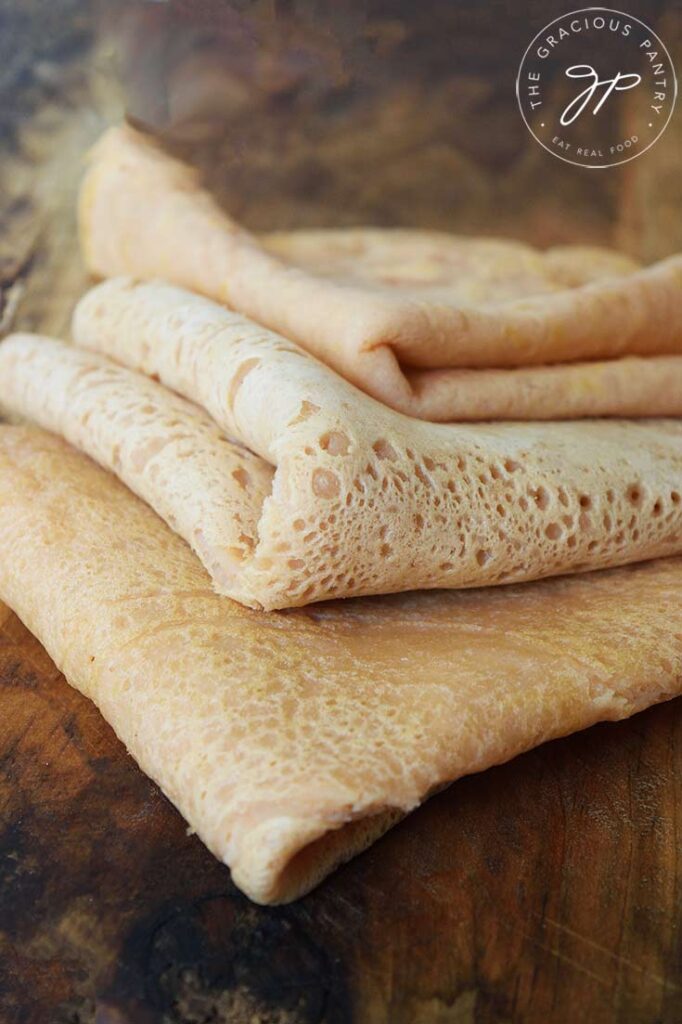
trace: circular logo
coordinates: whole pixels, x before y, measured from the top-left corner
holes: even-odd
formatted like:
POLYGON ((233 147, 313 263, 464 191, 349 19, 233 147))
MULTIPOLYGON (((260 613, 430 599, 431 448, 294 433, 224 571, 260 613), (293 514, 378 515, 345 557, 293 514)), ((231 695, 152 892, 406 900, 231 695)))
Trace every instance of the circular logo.
POLYGON ((549 152, 566 162, 590 168, 602 168, 621 164, 640 156, 656 142, 669 122, 676 101, 677 85, 674 67, 664 43, 646 24, 628 14, 607 8, 593 7, 570 12, 554 20, 535 36, 522 58, 516 82, 517 97, 522 116, 531 134, 549 152))

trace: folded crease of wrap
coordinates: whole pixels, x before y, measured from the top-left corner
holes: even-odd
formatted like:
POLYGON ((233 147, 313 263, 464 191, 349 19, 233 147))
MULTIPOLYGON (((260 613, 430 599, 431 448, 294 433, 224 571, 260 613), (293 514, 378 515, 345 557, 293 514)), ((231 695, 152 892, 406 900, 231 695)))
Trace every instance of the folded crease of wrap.
POLYGON ((495 239, 468 239, 436 232, 368 228, 279 232, 258 238, 237 224, 201 188, 194 173, 129 127, 110 128, 94 149, 80 195, 80 233, 87 266, 96 275, 164 279, 220 301, 301 345, 370 395, 405 414, 432 421, 507 419, 566 419, 593 416, 682 416, 682 254, 644 268, 618 253, 581 246, 565 246, 540 252, 518 242, 495 239))

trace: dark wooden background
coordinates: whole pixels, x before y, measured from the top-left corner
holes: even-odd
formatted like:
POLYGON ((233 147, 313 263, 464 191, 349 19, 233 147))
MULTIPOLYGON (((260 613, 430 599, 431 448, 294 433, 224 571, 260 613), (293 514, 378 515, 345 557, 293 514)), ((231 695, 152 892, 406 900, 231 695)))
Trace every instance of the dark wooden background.
MULTIPOLYGON (((0 1024, 539 1024, 677 1024, 682 1021, 682 821, 682 702, 661 706, 623 724, 600 726, 451 787, 298 904, 266 910, 249 904, 157 790, 136 768, 92 705, 69 688, 35 640, 0 605, 0 1024)), ((600 241, 651 259, 682 248, 681 110, 654 149, 634 163, 599 174, 563 165, 536 146, 518 117, 512 88, 517 61, 534 32, 568 7, 552 3, 306 3, 258 0, 249 6, 266 27, 275 11, 283 28, 272 44, 284 69, 255 67, 248 46, 234 72, 214 72, 231 128, 216 140, 180 144, 209 175, 219 196, 256 228, 350 222, 398 223, 513 234, 541 243, 600 241), (336 19, 334 32, 321 34, 309 12, 336 19)), ((76 250, 73 207, 82 152, 107 122, 119 118, 124 96, 116 78, 140 30, 139 13, 113 0, 96 9, 76 0, 0 0, 0 330, 13 326, 64 334, 75 298, 86 284, 76 250)), ((149 51, 145 84, 128 68, 123 77, 135 112, 165 129, 172 120, 170 107, 148 108, 159 80, 183 51, 172 35, 153 59, 149 51)), ((679 4, 620 3, 656 25, 681 65, 682 17, 679 4)), ((149 46, 164 38, 158 24, 149 46)))

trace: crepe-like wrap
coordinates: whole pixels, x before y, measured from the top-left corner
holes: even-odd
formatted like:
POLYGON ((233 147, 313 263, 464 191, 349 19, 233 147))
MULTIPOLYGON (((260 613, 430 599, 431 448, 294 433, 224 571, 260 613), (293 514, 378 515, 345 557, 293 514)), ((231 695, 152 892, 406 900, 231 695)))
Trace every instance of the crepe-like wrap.
POLYGON ((498 419, 556 419, 595 416, 682 415, 682 255, 642 268, 616 253, 570 246, 541 253, 519 243, 497 240, 469 240, 436 233, 367 230, 292 233, 258 239, 231 220, 199 186, 193 173, 129 128, 111 129, 95 147, 81 193, 80 216, 82 245, 89 269, 100 276, 127 274, 146 279, 159 277, 218 299, 299 343, 369 394, 404 413, 435 421, 498 419))
MULTIPOLYGON (((72 325, 75 341, 153 377, 205 409, 223 430, 276 468, 271 491, 257 514, 256 547, 246 551, 241 567, 240 590, 266 609, 298 605, 324 598, 509 582, 679 553, 682 548, 682 422, 664 420, 535 424, 439 425, 408 418, 377 403, 285 339, 212 302, 169 285, 113 279, 94 288, 79 302, 72 325)), ((116 471, 113 459, 102 461, 116 471)))
POLYGON ((305 604, 321 599, 431 588, 506 583, 673 554, 682 551, 682 422, 666 421, 439 426, 407 418, 369 398, 288 341, 203 298, 170 286, 113 279, 92 290, 79 302, 74 319, 74 339, 160 381, 205 409, 224 432, 256 455, 247 455, 234 443, 224 443, 207 415, 143 376, 48 339, 15 335, 0 345, 0 404, 65 437, 118 475, 156 510, 200 555, 220 592, 251 606, 271 609, 305 604))
POLYGON ((7 412, 31 418, 42 427, 61 435, 112 471, 157 511, 193 548, 212 573, 217 589, 247 604, 254 602, 250 590, 242 588, 243 562, 256 546, 261 507, 272 486, 273 469, 267 462, 226 438, 202 408, 198 408, 144 376, 118 366, 101 357, 45 337, 15 334, 0 345, 0 404, 7 412))
POLYGON ((155 779, 215 855, 231 867, 235 883, 257 902, 289 901, 307 891, 339 863, 358 852, 434 790, 463 775, 503 761, 536 744, 604 720, 618 719, 679 693, 682 683, 682 560, 666 560, 613 571, 496 590, 411 595, 331 604, 282 615, 253 612, 214 593, 204 569, 186 545, 143 503, 113 477, 60 440, 33 428, 0 427, 0 596, 39 639, 70 682, 95 702, 145 772, 155 779))

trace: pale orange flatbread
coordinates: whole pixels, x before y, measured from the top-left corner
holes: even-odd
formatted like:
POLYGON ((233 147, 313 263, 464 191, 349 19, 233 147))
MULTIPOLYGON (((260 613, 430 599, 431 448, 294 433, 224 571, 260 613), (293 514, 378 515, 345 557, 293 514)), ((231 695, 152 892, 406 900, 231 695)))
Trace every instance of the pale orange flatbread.
POLYGON ((403 413, 430 420, 553 419, 599 416, 682 415, 682 255, 642 269, 618 254, 581 247, 565 247, 542 253, 519 243, 500 240, 468 240, 434 233, 367 229, 275 235, 259 240, 231 220, 200 187, 193 173, 129 128, 110 129, 94 150, 81 193, 80 220, 83 250, 89 270, 98 275, 130 274, 145 279, 160 277, 215 298, 302 345, 363 390, 403 413), (623 360, 624 356, 647 356, 647 362, 623 360))
POLYGON ((201 565, 187 546, 143 503, 113 477, 61 441, 38 430, 0 426, 0 596, 40 640, 69 681, 95 702, 144 771, 154 778, 215 855, 230 866, 235 883, 259 903, 283 902, 300 896, 438 788, 459 777, 503 761, 536 744, 604 720, 615 720, 678 694, 682 686, 682 559, 664 560, 635 567, 498 590, 410 595, 330 604, 284 615, 253 612, 215 594, 201 565))
POLYGON ((313 274, 352 284, 405 289, 427 300, 463 305, 502 306, 519 298, 554 293, 606 279, 629 275, 642 268, 635 260, 611 250, 586 246, 561 246, 542 252, 518 241, 495 238, 471 238, 438 231, 362 227, 338 229, 312 229, 272 232, 260 235, 261 244, 271 253, 313 274))
MULTIPOLYGON (((224 432, 276 467, 270 492, 252 516, 257 542, 236 568, 235 588, 220 586, 223 592, 267 609, 295 606, 326 598, 389 593, 404 590, 506 583, 682 553, 682 422, 673 420, 613 421, 538 424, 440 425, 407 418, 368 397, 288 340, 202 297, 162 283, 137 283, 125 278, 108 280, 85 295, 75 310, 73 330, 74 341, 154 378, 205 409, 224 432)), ((0 384, 0 398, 31 418, 40 399, 22 405, 12 397, 23 392, 16 378, 0 384)), ((113 458, 103 463, 118 473, 113 458)))
POLYGON ((226 438, 206 412, 144 376, 125 369, 93 353, 41 336, 14 334, 0 343, 0 410, 29 419, 64 438, 116 474, 188 542, 211 572, 217 590, 247 604, 255 603, 250 589, 242 587, 243 564, 256 547, 262 506, 272 489, 273 467, 234 441, 226 438))

